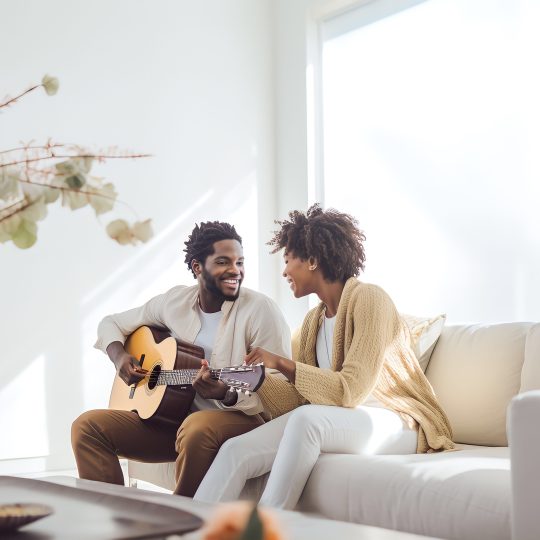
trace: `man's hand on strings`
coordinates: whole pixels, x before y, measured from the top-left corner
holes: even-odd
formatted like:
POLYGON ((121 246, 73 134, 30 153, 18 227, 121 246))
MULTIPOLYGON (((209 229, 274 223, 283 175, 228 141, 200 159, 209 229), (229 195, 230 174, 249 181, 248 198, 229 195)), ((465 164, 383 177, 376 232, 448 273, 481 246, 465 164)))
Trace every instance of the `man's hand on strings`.
POLYGON ((211 399, 222 400, 225 396, 227 392, 227 385, 221 381, 216 379, 213 379, 211 375, 211 371, 207 360, 201 360, 201 367, 193 383, 193 387, 198 394, 205 399, 211 399))
POLYGON ((138 360, 127 353, 122 354, 114 362, 118 376, 128 385, 136 384, 148 374, 147 370, 141 367, 138 360))

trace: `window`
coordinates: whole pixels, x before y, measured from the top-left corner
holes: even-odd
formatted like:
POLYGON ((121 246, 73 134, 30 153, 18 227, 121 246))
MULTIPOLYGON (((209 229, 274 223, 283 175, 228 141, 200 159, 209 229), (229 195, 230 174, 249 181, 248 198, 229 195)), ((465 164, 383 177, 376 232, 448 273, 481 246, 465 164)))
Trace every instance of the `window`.
POLYGON ((380 0, 322 23, 322 100, 324 204, 355 215, 367 237, 367 264, 365 280, 378 283, 390 293, 400 310, 424 314, 447 312, 451 322, 479 321, 490 322, 540 318, 540 149, 540 76, 537 69, 537 52, 540 48, 540 4, 534 1, 444 0, 402 3, 407 8, 397 12, 383 9, 391 3, 380 0))

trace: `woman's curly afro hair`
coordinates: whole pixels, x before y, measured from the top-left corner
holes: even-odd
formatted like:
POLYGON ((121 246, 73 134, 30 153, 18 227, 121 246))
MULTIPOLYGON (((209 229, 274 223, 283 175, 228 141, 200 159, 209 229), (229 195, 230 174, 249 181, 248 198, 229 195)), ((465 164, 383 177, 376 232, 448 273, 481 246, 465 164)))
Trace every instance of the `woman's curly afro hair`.
POLYGON ((360 271, 364 271, 365 259, 365 253, 363 244, 366 235, 358 228, 357 220, 351 216, 333 209, 323 210, 318 203, 308 209, 306 213, 299 211, 290 211, 288 220, 275 221, 280 227, 268 244, 275 247, 271 253, 275 253, 282 249, 303 260, 315 257, 326 281, 332 282, 337 281, 345 281, 350 277, 359 275, 360 271))

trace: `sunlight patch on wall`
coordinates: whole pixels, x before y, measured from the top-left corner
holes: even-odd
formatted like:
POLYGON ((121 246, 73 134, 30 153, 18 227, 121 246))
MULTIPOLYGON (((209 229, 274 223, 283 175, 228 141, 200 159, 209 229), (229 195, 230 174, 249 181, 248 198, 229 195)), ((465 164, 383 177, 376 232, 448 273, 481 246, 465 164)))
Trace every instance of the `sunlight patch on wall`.
MULTIPOLYGON (((122 283, 126 275, 131 276, 137 272, 137 268, 146 266, 156 258, 151 255, 156 248, 157 244, 163 245, 165 241, 170 240, 171 234, 183 225, 189 216, 191 216, 206 203, 211 199, 214 190, 210 189, 166 227, 161 231, 147 244, 138 247, 136 254, 129 258, 127 262, 119 268, 105 281, 83 298, 80 306, 84 306, 108 289, 114 289, 118 287, 119 283, 122 283)), ((169 267, 163 269, 166 271, 169 267)))
POLYGON ((47 427, 45 385, 45 358, 42 354, 0 391, 0 410, 2 411, 0 447, 0 460, 45 456, 49 454, 49 445, 47 427))
POLYGON ((248 287, 257 290, 259 285, 259 238, 258 215, 257 211, 258 203, 258 197, 256 173, 254 171, 246 175, 237 189, 236 199, 238 204, 231 210, 230 222, 235 225, 236 230, 242 238, 243 249, 245 258, 245 278, 243 284, 248 287))

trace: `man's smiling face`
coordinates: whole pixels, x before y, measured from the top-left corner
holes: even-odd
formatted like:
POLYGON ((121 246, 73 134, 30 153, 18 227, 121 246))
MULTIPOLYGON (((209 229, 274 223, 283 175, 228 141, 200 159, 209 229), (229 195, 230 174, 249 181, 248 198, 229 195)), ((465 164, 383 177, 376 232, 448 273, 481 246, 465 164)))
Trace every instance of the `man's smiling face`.
POLYGON ((223 300, 232 301, 236 300, 239 296, 241 284, 244 277, 244 258, 242 245, 236 240, 227 239, 218 241, 213 244, 214 253, 208 255, 206 259, 200 275, 200 285, 214 296, 223 300))

